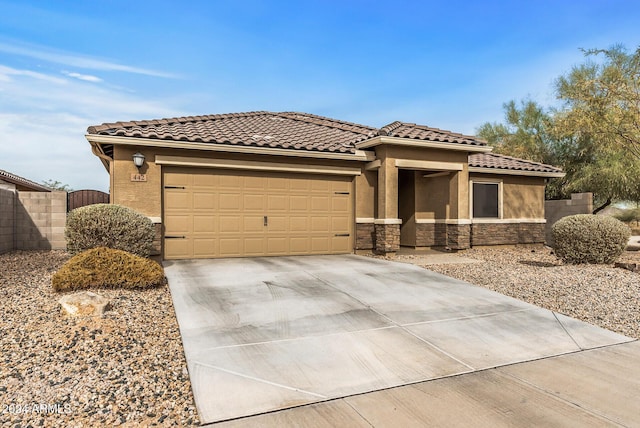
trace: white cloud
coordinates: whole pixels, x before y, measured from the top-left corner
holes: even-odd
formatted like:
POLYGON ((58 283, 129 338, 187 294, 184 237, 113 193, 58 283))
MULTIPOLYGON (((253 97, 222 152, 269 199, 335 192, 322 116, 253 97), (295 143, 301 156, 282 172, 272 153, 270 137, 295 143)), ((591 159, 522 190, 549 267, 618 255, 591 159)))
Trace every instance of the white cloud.
POLYGON ((39 47, 20 45, 17 43, 8 43, 0 42, 0 52, 33 58, 77 68, 98 70, 123 72, 165 78, 176 78, 176 76, 165 72, 120 64, 109 61, 71 53, 61 52, 55 52, 43 47, 39 47))
POLYGON ((84 74, 82 74, 74 72, 63 71, 62 73, 70 77, 75 78, 79 80, 86 81, 94 83, 98 83, 103 81, 104 80, 96 76, 84 74))
POLYGON ((51 179, 68 184, 75 189, 91 188, 108 191, 108 175, 98 158, 91 153, 90 145, 84 137, 87 127, 105 122, 146 118, 179 116, 185 114, 167 106, 168 102, 161 99, 144 98, 123 90, 95 85, 87 85, 84 80, 68 79, 36 72, 8 67, 0 64, 0 164, 0 168, 38 182, 51 179))
POLYGON ((47 81, 51 83, 62 84, 67 83, 64 79, 57 77, 48 75, 41 73, 28 70, 21 70, 2 65, 0 63, 0 81, 7 82, 12 81, 11 76, 26 76, 38 80, 47 81))

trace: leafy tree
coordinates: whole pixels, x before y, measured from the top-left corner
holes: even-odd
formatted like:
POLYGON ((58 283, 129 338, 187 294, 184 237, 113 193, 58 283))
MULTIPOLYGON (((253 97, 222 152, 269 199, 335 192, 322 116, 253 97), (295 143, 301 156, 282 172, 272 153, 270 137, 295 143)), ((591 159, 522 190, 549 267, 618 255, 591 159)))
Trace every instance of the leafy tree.
POLYGON ((607 50, 595 50, 585 51, 585 56, 604 55, 605 59, 602 65, 589 61, 572 69, 569 74, 558 79, 556 88, 557 96, 565 102, 562 109, 545 111, 543 107, 530 100, 524 100, 518 105, 514 100, 504 104, 505 124, 485 123, 478 128, 477 134, 494 146, 495 152, 562 167, 566 174, 565 178, 553 179, 547 187, 547 199, 567 198, 573 192, 593 192, 597 204, 596 213, 617 200, 640 201, 640 49, 633 55, 627 55, 620 46, 607 50))
POLYGON ((552 138, 549 131, 552 125, 550 115, 544 111, 543 107, 531 100, 522 100, 519 108, 515 101, 511 100, 503 105, 506 123, 485 123, 478 128, 477 135, 485 140, 494 147, 494 152, 544 163, 550 163, 554 161, 552 138))
POLYGON ((56 180, 55 181, 50 179, 51 180, 46 180, 42 182, 43 185, 48 187, 52 189, 53 190, 70 192, 74 190, 68 186, 70 185, 64 184, 56 180))
POLYGON ((592 191, 597 205, 593 213, 595 214, 610 205, 613 201, 622 200, 640 201, 640 162, 634 157, 630 156, 623 150, 601 150, 588 161, 572 164, 570 159, 566 159, 568 181, 564 184, 566 193, 592 191))
POLYGON ((584 151, 580 154, 574 150, 574 140, 558 135, 555 131, 552 112, 548 111, 534 101, 527 99, 517 103, 513 100, 503 104, 505 115, 505 123, 486 123, 477 128, 477 135, 494 147, 494 152, 534 161, 563 167, 567 175, 563 178, 552 179, 546 189, 546 199, 561 199, 571 194, 566 185, 571 181, 571 171, 578 170, 577 165, 584 160, 584 151), (565 165, 565 159, 569 159, 569 156, 574 156, 570 165, 565 165))
POLYGON ((640 47, 632 54, 627 54, 622 45, 604 50, 584 50, 587 61, 575 67, 566 75, 559 78, 556 82, 556 91, 558 98, 564 102, 564 109, 558 113, 557 123, 564 131, 594 139, 599 146, 614 145, 627 150, 631 154, 640 159, 640 47), (598 56, 604 60, 599 63, 590 59, 598 56))

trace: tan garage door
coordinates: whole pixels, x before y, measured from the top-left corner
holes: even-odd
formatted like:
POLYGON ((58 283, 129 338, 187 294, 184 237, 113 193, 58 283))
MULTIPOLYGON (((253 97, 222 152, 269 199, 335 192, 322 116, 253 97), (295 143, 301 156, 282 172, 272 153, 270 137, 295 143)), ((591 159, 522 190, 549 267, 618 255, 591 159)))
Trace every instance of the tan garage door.
POLYGON ((278 173, 186 168, 169 168, 164 174, 164 222, 165 228, 164 251, 165 259, 204 258, 279 255, 330 254, 348 253, 352 251, 352 177, 278 173))

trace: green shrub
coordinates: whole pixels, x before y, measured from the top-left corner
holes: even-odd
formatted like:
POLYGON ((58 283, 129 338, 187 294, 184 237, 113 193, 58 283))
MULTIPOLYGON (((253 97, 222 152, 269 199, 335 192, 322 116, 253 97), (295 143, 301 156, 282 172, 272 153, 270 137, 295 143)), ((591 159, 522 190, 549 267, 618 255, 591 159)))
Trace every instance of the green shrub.
POLYGON ((153 223, 146 217, 127 207, 109 204, 94 204, 72 210, 67 217, 65 236, 67 240, 67 250, 73 255, 92 248, 105 247, 124 250, 137 255, 145 257, 149 256, 153 247, 153 241, 155 234, 153 223))
POLYGON ((57 291, 77 290, 91 288, 147 288, 161 285, 165 283, 165 278, 162 266, 152 260, 145 258, 120 250, 103 247, 99 247, 85 251, 73 257, 64 264, 52 277, 52 287, 57 291))
POLYGON ((630 235, 630 230, 625 224, 612 217, 587 214, 580 214, 562 218, 552 226, 555 254, 566 263, 575 264, 583 263, 604 264, 613 263, 622 253, 626 248, 630 235))
POLYGON ((627 223, 632 222, 636 222, 640 221, 640 208, 625 209, 614 215, 614 217, 623 222, 627 223))

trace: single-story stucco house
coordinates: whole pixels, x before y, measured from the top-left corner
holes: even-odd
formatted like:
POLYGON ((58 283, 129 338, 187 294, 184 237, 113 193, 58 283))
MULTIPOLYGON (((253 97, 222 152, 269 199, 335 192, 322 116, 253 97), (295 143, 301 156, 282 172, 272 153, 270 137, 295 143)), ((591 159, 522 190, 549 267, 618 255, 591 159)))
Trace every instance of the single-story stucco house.
POLYGON ((477 138, 412 123, 394 122, 379 129, 305 113, 288 112, 278 113, 264 111, 155 120, 109 123, 89 127, 86 137, 110 174, 111 202, 133 208, 161 224, 163 258, 167 259, 346 253, 362 251, 394 252, 401 247, 447 247, 454 250, 486 245, 543 243, 545 238, 544 195, 546 179, 563 176, 562 171, 552 166, 491 153, 491 147, 477 138))

